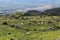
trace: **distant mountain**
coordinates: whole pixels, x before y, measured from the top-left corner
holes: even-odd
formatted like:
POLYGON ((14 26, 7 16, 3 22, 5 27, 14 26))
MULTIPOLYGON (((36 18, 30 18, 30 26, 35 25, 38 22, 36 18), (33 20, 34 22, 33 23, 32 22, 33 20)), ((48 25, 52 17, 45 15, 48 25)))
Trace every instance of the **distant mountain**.
MULTIPOLYGON (((41 11, 41 10, 34 10, 33 8, 32 10, 27 10, 27 12, 25 12, 25 14, 24 14, 25 16, 34 16, 34 15, 53 15, 54 16, 54 15, 57 15, 60 16, 60 8, 51 8, 51 9, 48 9, 44 11, 41 11)), ((8 9, 8 10, 0 10, 0 16, 1 14, 9 14, 9 13, 13 13, 13 12, 19 12, 18 10, 15 9, 11 9, 11 10, 8 9)), ((21 12, 21 11, 20 12, 21 12)))
POLYGON ((53 9, 48 9, 42 12, 41 11, 33 10, 28 10, 24 15, 30 16, 31 14, 31 16, 34 15, 53 15, 54 17, 54 15, 58 16, 56 15, 60 16, 60 8, 51 8, 53 9))
POLYGON ((46 10, 40 14, 43 14, 48 15, 46 14, 53 15, 60 15, 60 8, 52 8, 54 9, 50 9, 46 10))
POLYGON ((23 15, 29 16, 40 15, 41 13, 41 11, 33 10, 29 10, 23 15))

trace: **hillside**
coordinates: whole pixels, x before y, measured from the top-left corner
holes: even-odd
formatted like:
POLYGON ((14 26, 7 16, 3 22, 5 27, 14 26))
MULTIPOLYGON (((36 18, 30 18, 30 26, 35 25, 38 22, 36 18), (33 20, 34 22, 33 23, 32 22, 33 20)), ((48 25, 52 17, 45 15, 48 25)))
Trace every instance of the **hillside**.
POLYGON ((33 16, 36 15, 34 16, 39 15, 41 14, 41 11, 33 10, 28 10, 24 15, 29 16, 33 16))
POLYGON ((60 16, 60 8, 52 8, 54 9, 49 9, 44 11, 44 12, 42 13, 47 15, 48 14, 58 16, 60 16))
POLYGON ((0 16, 0 40, 56 40, 60 39, 60 16, 41 16, 43 17, 39 16, 20 16, 22 15, 18 13, 16 14, 3 16, 0 16))
POLYGON ((35 10, 31 10, 27 11, 24 15, 46 15, 50 14, 48 15, 59 16, 60 14, 60 8, 55 8, 51 9, 48 9, 42 12, 40 11, 35 10))

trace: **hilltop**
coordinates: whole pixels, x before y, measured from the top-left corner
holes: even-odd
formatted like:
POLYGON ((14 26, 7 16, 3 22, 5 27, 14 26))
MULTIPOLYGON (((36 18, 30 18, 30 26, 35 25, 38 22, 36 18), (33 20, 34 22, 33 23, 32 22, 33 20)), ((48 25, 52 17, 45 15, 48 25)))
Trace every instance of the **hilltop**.
POLYGON ((53 9, 49 9, 42 12, 37 10, 30 10, 25 13, 25 15, 48 15, 59 16, 60 14, 60 8, 51 8, 53 9))

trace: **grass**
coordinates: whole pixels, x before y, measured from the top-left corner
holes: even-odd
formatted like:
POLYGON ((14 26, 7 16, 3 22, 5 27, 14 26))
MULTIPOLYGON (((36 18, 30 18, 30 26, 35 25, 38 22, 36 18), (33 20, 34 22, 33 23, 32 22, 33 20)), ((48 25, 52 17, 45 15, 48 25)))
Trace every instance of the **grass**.
MULTIPOLYGON (((27 20, 21 19, 12 19, 11 21, 11 19, 7 17, 8 18, 0 17, 0 18, 4 18, 0 20, 0 40, 12 40, 10 39, 17 40, 58 40, 60 37, 60 29, 56 30, 52 30, 40 31, 41 30, 47 29, 51 27, 48 23, 42 24, 38 24, 31 21, 37 21, 35 22, 42 21, 50 21, 54 22, 55 26, 60 26, 60 23, 59 25, 60 21, 58 22, 57 22, 50 17, 51 16, 45 16, 47 17, 40 18, 40 16, 24 16, 24 18, 30 17, 30 19, 25 19, 27 20), (13 27, 13 28, 8 25, 5 25, 1 24, 5 21, 9 23, 7 24, 14 24, 14 25, 18 24, 19 26, 19 28, 17 28, 13 27), (23 29, 29 29, 31 31, 27 31, 23 29), (23 25, 20 24, 23 23, 23 25), (20 29, 21 26, 22 29, 20 29), (36 31, 33 30, 36 29, 36 31), (28 24, 31 23, 33 24, 28 24), (10 33, 12 34, 7 34, 10 33), (27 34, 28 33, 30 34, 27 34)), ((59 18, 58 16, 53 16, 54 19, 59 18)))

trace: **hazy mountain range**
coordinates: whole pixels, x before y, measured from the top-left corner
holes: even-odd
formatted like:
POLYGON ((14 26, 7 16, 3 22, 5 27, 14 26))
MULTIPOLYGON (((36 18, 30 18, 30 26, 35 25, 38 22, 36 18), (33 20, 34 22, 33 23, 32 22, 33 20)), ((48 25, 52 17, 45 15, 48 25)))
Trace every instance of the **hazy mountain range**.
POLYGON ((24 12, 25 12, 29 10, 35 10, 42 11, 53 8, 58 7, 60 7, 60 0, 0 0, 0 13, 3 12, 4 13, 8 12, 9 13, 18 11, 21 12, 19 11, 24 12))
POLYGON ((4 13, 4 12, 8 13, 17 12, 15 11, 22 12, 27 12, 29 10, 33 10, 44 11, 48 9, 57 8, 58 8, 58 6, 50 5, 45 5, 41 6, 35 7, 23 9, 18 8, 16 9, 9 9, 11 8, 7 9, 9 8, 5 9, 0 9, 0 13, 4 13))
POLYGON ((42 12, 43 11, 33 10, 28 10, 24 15, 30 16, 31 15, 51 15, 56 16, 56 15, 60 16, 60 7, 58 8, 56 8, 48 9, 42 12))

